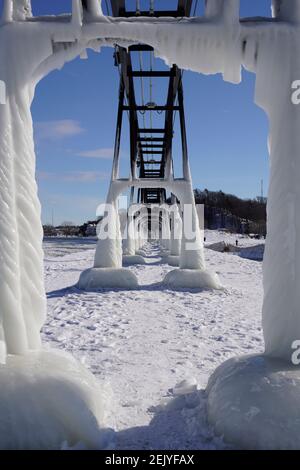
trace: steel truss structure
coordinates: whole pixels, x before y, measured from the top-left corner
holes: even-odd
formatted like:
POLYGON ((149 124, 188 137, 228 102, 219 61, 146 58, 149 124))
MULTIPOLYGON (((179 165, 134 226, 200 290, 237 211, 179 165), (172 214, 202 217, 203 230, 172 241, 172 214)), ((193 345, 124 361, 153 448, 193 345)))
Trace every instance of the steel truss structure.
MULTIPOLYGON (((145 44, 134 44, 127 49, 117 45, 115 53, 115 63, 120 69, 119 103, 114 158, 114 165, 115 171, 113 177, 117 177, 120 154, 120 143, 124 113, 127 112, 129 117, 130 137, 130 156, 131 178, 145 180, 168 180, 173 172, 172 149, 174 130, 174 113, 179 112, 182 147, 183 171, 183 177, 187 176, 184 171, 188 158, 182 78, 182 72, 175 64, 168 70, 134 70, 132 57, 134 53, 149 55, 153 54, 153 48, 145 44), (168 80, 167 96, 164 103, 159 105, 152 101, 148 103, 137 104, 135 78, 154 80, 168 80), (153 114, 157 112, 164 113, 164 126, 159 128, 151 125, 145 126, 145 113, 153 114), (140 117, 143 113, 142 123, 140 117)), ((158 10, 138 11, 128 11, 124 0, 111 0, 111 9, 115 17, 149 16, 160 17, 170 16, 175 17, 190 16, 192 4, 192 0, 179 0, 176 9, 165 11, 158 10)), ((131 203, 135 202, 146 204, 162 204, 166 202, 166 189, 162 187, 155 188, 152 184, 150 188, 145 187, 137 189, 137 195, 134 194, 135 188, 131 190, 131 203)))

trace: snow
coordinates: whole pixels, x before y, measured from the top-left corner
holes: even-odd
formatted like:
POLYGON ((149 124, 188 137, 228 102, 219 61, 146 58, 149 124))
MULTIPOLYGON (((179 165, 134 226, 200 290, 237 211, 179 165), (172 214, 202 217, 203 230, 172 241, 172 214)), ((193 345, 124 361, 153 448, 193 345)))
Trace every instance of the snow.
MULTIPOLYGON (((116 430, 116 441, 113 448, 126 449, 220 449, 227 447, 222 440, 214 435, 211 426, 207 425, 205 388, 210 375, 219 364, 233 356, 263 351, 261 320, 262 288, 262 263, 242 259, 238 256, 206 250, 207 263, 210 269, 217 271, 225 290, 205 291, 171 290, 161 285, 164 276, 173 268, 161 261, 158 246, 144 248, 147 264, 129 267, 130 271, 136 274, 140 285, 136 290, 103 289, 99 292, 83 292, 74 287, 82 270, 89 268, 93 264, 94 250, 84 244, 83 252, 79 241, 77 254, 72 247, 70 254, 52 257, 47 243, 47 260, 45 264, 45 277, 48 296, 48 317, 42 332, 43 343, 71 353, 94 374, 102 387, 112 390, 113 395, 106 409, 107 414, 102 426, 116 430), (188 385, 186 395, 177 395, 183 381, 188 385), (193 389, 196 380, 198 390, 193 389)), ((222 233, 209 233, 212 238, 222 240, 222 233)), ((53 245, 53 253, 57 254, 60 250, 53 245)))

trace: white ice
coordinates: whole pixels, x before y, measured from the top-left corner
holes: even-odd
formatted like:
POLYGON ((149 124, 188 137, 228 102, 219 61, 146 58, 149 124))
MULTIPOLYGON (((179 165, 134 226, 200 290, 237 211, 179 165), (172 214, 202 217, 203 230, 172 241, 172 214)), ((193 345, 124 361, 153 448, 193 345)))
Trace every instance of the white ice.
POLYGON ((96 380, 91 373, 70 355, 61 351, 49 350, 42 350, 24 355, 9 355, 6 365, 0 365, 0 449, 10 450, 25 449, 61 449, 62 446, 71 448, 79 445, 83 448, 96 449, 104 448, 112 442, 113 433, 106 431, 101 431, 105 414, 105 409, 109 402, 110 398, 96 380))

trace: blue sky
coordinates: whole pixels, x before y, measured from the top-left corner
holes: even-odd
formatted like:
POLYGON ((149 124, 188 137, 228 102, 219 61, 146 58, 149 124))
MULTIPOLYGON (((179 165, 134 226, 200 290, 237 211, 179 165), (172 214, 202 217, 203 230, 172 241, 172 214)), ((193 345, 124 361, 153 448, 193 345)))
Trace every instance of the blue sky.
MULTIPOLYGON (((96 205, 105 200, 110 175, 112 150, 114 140, 118 91, 118 71, 113 65, 113 49, 103 49, 100 55, 90 51, 88 60, 78 59, 67 65, 60 71, 53 72, 38 85, 32 109, 35 128, 35 139, 37 154, 37 171, 44 223, 51 222, 53 211, 55 224, 68 220, 79 223, 95 216, 96 205)), ((266 191, 268 179, 268 161, 267 144, 268 124, 265 114, 253 104, 255 76, 244 72, 242 84, 237 86, 223 82, 220 76, 206 77, 186 71, 184 77, 185 101, 189 151, 194 187, 205 188, 233 193, 243 197, 256 197, 260 192, 260 180, 264 180, 266 191)), ((71 0, 31 0, 35 14, 70 12, 71 0)), ((270 0, 241 0, 241 16, 270 16, 270 0)), ((127 176, 129 152, 127 130, 125 125, 122 143, 122 175, 127 176)), ((179 152, 178 143, 175 137, 174 159, 178 162, 179 152)), ((202 12, 204 0, 198 0, 198 13, 202 12)), ((157 3, 173 4, 172 0, 156 0, 157 3)), ((160 88, 153 91, 159 96, 160 88)), ((102 7, 106 13, 105 1, 102 7)))

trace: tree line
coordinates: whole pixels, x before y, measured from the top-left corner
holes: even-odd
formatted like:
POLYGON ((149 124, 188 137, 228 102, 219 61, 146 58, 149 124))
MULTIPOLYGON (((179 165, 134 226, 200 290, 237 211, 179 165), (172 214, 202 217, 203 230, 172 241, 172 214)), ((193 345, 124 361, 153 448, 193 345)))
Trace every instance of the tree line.
POLYGON ((195 189, 194 192, 196 204, 204 204, 205 223, 205 227, 210 229, 223 228, 242 233, 252 233, 262 235, 266 235, 266 198, 246 199, 242 199, 234 195, 225 193, 222 191, 214 191, 195 189))

